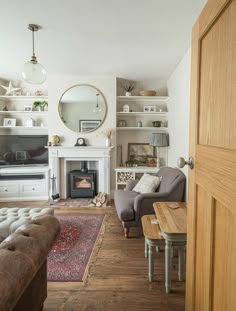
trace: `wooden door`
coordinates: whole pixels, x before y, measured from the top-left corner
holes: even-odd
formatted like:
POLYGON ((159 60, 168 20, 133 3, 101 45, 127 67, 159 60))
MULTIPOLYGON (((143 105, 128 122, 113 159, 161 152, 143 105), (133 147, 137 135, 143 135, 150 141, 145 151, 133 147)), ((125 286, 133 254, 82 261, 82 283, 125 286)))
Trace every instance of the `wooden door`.
POLYGON ((188 220, 187 267, 186 292, 186 311, 223 311, 236 310, 236 0, 229 1, 225 0, 209 0, 193 29, 192 42, 191 104, 190 129, 190 156, 194 157, 195 166, 193 170, 189 170, 189 197, 188 220))

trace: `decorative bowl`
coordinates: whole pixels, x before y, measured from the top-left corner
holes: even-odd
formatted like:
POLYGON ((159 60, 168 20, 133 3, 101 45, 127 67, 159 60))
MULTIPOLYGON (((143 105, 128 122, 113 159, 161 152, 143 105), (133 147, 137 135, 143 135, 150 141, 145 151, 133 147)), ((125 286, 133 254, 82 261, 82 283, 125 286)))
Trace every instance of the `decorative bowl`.
POLYGON ((156 95, 156 91, 152 90, 143 90, 142 92, 141 90, 139 94, 142 96, 155 96, 156 95))
POLYGON ((154 121, 152 123, 154 128, 155 127, 161 127, 162 126, 162 122, 160 121, 154 121))

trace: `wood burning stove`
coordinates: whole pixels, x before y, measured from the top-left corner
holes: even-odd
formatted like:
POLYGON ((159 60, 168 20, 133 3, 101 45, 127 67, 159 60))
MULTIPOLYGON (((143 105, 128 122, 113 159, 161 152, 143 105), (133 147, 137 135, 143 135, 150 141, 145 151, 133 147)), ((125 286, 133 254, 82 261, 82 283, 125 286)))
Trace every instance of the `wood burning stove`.
POLYGON ((74 170, 70 172, 69 171, 70 189, 70 197, 73 198, 92 198, 97 194, 96 191, 96 170, 88 170, 86 161, 85 160, 82 164, 82 169, 80 170, 74 170))

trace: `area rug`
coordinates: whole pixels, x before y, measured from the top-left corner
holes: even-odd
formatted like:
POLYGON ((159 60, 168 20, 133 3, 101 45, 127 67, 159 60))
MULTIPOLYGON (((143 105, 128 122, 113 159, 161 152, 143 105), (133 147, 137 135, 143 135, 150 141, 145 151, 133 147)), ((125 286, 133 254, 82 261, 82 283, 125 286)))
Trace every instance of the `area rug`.
POLYGON ((54 246, 48 256, 48 281, 67 282, 80 282, 84 280, 89 266, 89 262, 104 221, 105 214, 64 214, 55 216, 60 220, 61 227, 61 232, 54 246))

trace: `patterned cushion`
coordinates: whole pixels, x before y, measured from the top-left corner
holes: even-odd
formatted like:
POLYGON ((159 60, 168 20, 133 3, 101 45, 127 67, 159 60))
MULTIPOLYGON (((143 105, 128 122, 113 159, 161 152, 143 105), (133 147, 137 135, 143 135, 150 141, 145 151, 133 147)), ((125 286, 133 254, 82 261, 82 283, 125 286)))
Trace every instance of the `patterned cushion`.
POLYGON ((155 192, 160 183, 161 180, 160 177, 151 175, 145 173, 141 178, 134 188, 133 187, 133 191, 142 193, 146 193, 155 192))

